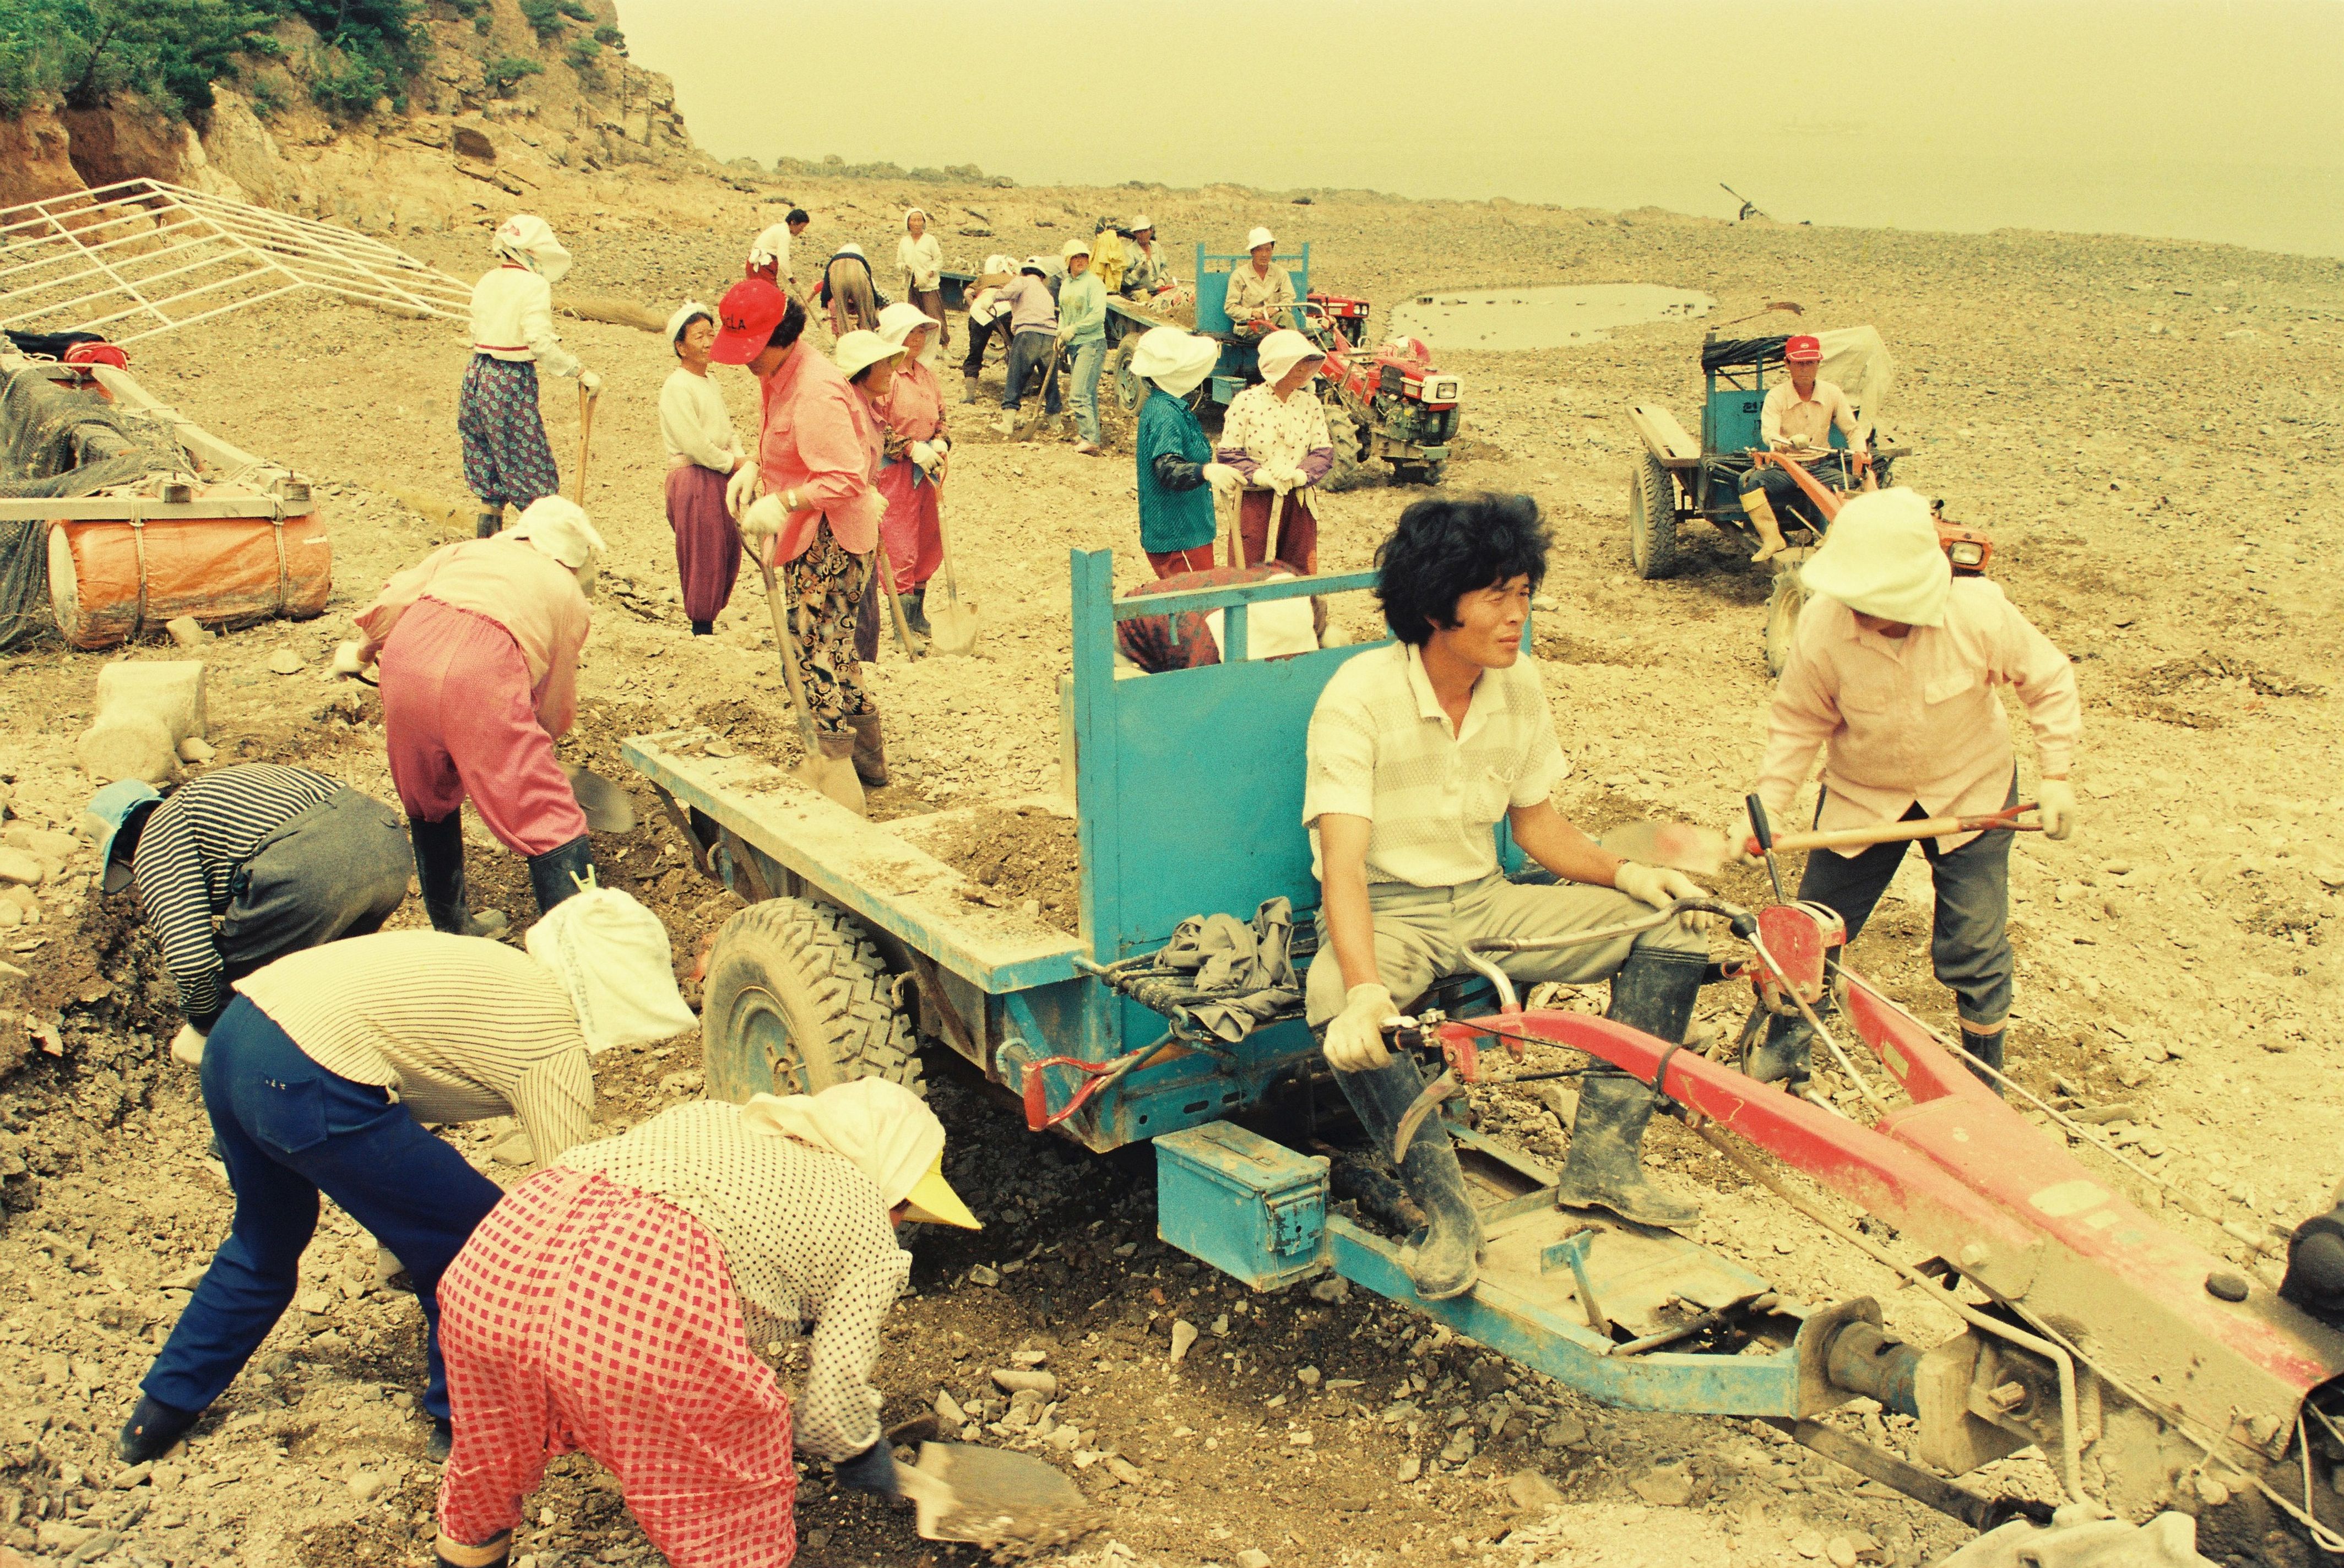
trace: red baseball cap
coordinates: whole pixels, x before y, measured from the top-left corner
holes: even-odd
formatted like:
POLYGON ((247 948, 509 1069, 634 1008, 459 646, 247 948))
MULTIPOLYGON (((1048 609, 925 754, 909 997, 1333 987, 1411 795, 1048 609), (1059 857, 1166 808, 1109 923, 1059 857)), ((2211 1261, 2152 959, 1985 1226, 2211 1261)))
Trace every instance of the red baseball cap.
POLYGON ((789 299, 773 282, 761 277, 748 277, 732 285, 722 297, 718 310, 720 329, 710 351, 713 362, 745 366, 763 349, 787 313, 789 299))
POLYGON ((1812 335, 1797 335, 1787 338, 1784 348, 1784 359, 1789 362, 1816 362, 1824 357, 1819 339, 1812 335))

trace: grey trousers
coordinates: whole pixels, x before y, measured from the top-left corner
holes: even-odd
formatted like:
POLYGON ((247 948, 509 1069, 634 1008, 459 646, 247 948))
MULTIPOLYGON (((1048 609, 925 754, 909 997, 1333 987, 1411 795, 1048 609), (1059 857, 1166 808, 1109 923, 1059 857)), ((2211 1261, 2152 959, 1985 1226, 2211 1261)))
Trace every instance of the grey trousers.
MULTIPOLYGON (((1468 971, 1462 956, 1463 944, 1482 937, 1531 938, 1565 936, 1628 921, 1652 913, 1650 906, 1617 890, 1583 884, 1518 885, 1496 874, 1474 883, 1430 888, 1394 884, 1371 885, 1369 891, 1379 978, 1404 1010, 1440 978, 1468 971)), ((1520 988, 1548 981, 1583 985, 1611 978, 1635 946, 1707 955, 1707 934, 1670 923, 1643 933, 1578 946, 1498 956, 1498 966, 1520 988)), ((1306 1013, 1311 1026, 1320 1025, 1341 1012, 1348 991, 1321 910, 1319 920, 1320 946, 1306 979, 1306 1013)))
POLYGON ((290 818, 265 839, 231 878, 229 901, 217 941, 229 984, 280 956, 345 936, 373 933, 403 901, 414 865, 412 850, 399 813, 358 790, 345 788, 290 818))

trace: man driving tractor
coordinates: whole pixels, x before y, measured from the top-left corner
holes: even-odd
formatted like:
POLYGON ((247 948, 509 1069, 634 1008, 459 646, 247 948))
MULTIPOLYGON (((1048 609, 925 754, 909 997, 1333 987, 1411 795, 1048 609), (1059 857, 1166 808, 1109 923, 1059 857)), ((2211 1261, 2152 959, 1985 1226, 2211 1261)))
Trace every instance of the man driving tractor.
MULTIPOLYGON (((1304 815, 1322 889, 1319 954, 1306 980, 1306 1009, 1339 1083, 1379 1150, 1390 1151, 1398 1124, 1425 1087, 1414 1059, 1388 1050, 1384 1030, 1436 980, 1464 971, 1463 945, 1479 937, 1556 937, 1622 923, 1704 892, 1683 874, 1626 861, 1597 845, 1557 812, 1549 796, 1566 769, 1535 663, 1521 657, 1521 631, 1547 559, 1551 535, 1529 496, 1421 501, 1409 507, 1378 553, 1379 602, 1397 642, 1347 661, 1321 692, 1308 731, 1304 815), (1557 879, 1546 885, 1516 885, 1500 871, 1493 830, 1504 819, 1517 845, 1557 879)), ((1504 956, 1501 966, 1519 984, 1611 982, 1610 1017, 1670 1042, 1683 1041, 1709 957, 1702 916, 1681 916, 1639 934, 1587 945, 1504 956)), ((1652 1183, 1640 1168, 1641 1141, 1656 1100, 1643 1082, 1598 1061, 1585 1073, 1559 1200, 1569 1207, 1603 1206, 1638 1223, 1680 1227, 1700 1212, 1652 1183)), ((1454 1298, 1473 1288, 1482 1233, 1451 1143, 1436 1119, 1409 1143, 1400 1174, 1430 1225, 1407 1256, 1417 1293, 1427 1300, 1454 1298)))
MULTIPOLYGON (((1761 409, 1760 431, 1767 449, 1800 464, 1813 476, 1843 491, 1854 487, 1852 470, 1866 448, 1853 405, 1838 385, 1818 379, 1823 349, 1818 337, 1796 334, 1784 342, 1784 358, 1789 378, 1768 390, 1761 409), (1844 452, 1828 447, 1829 430, 1836 426, 1848 442, 1844 452)), ((1741 501, 1762 542, 1753 561, 1764 561, 1787 548, 1776 509, 1786 509, 1820 534, 1824 521, 1788 470, 1771 463, 1755 463, 1739 483, 1741 501)), ((1876 487, 1867 460, 1862 466, 1864 490, 1876 487)))
POLYGON ((1225 309, 1233 332, 1259 337, 1291 324, 1290 318, 1298 300, 1290 274, 1274 262, 1276 240, 1269 229, 1257 226, 1248 236, 1248 260, 1231 268, 1225 294, 1225 309))

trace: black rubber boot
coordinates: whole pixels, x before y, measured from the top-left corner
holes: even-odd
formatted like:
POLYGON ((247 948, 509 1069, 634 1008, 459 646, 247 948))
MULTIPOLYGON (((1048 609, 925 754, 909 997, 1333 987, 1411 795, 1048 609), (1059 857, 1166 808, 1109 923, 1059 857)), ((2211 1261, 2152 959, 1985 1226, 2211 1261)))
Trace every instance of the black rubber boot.
POLYGON ((1803 1018, 1793 1015, 1772 1015, 1762 1039, 1748 1048, 1741 1071, 1761 1083, 1783 1083, 1788 1092, 1797 1095, 1810 1080, 1814 1033, 1803 1018))
POLYGON ((468 902, 460 813, 456 813, 436 823, 410 817, 409 825, 419 883, 428 919, 434 929, 444 933, 484 936, 497 936, 507 927, 506 916, 500 911, 470 912, 468 902))
POLYGON ((432 1418, 430 1435, 427 1444, 427 1459, 430 1463, 444 1464, 452 1448, 452 1421, 446 1418, 432 1418))
POLYGON ((482 539, 492 537, 502 530, 503 522, 503 511, 500 509, 493 511, 484 510, 479 512, 476 519, 476 537, 482 539))
MULTIPOLYGON (((1408 1193, 1428 1219, 1428 1229, 1413 1238, 1403 1259, 1419 1297, 1427 1300, 1447 1300, 1470 1292, 1476 1281, 1482 1233, 1478 1214, 1465 1189, 1462 1173, 1447 1130, 1435 1117, 1427 1119, 1413 1137, 1399 1172, 1408 1193)), ((1423 1090, 1424 1080, 1411 1058, 1397 1057, 1380 1068, 1333 1074, 1382 1158, 1389 1159, 1399 1120, 1423 1090)))
POLYGON ((531 885, 541 916, 581 889, 581 884, 591 886, 594 868, 589 835, 584 835, 554 848, 528 857, 531 885))
POLYGON ((117 1452, 125 1463, 133 1465, 160 1458, 197 1423, 203 1412, 182 1411, 142 1394, 133 1413, 117 1437, 117 1452))
POLYGON ((2344 1204, 2314 1217, 2297 1227, 2289 1240, 2288 1267, 2278 1292, 2282 1299, 2322 1319, 2332 1327, 2344 1329, 2344 1204))
POLYGON ((1999 1098, 2005 1094, 2000 1082, 1977 1067, 1974 1063, 1982 1063, 1998 1071, 2003 1070, 2006 1028, 1991 1034, 1975 1034, 1965 1027, 1960 1033, 1963 1050, 1975 1061, 1969 1065, 1973 1074, 1988 1086, 1999 1098))
POLYGON ((931 636, 931 628, 924 613, 924 585, 922 585, 901 596, 901 602, 907 623, 912 631, 923 637, 931 636))
POLYGON ((704 636, 712 635, 713 630, 712 621, 695 620, 691 622, 691 634, 696 636, 704 636))
MULTIPOLYGON (((1557 1189, 1557 1202, 1563 1207, 1604 1207, 1636 1223, 1673 1229, 1692 1223, 1700 1217, 1700 1207, 1673 1197, 1649 1180, 1641 1165, 1641 1144, 1658 1098, 1646 1085, 1626 1073, 1602 1067, 1583 1075, 1567 1162, 1557 1189)), ((1635 947, 1612 981, 1612 1000, 1606 1017, 1663 1041, 1682 1043, 1691 1021, 1707 961, 1706 954, 1635 947)))

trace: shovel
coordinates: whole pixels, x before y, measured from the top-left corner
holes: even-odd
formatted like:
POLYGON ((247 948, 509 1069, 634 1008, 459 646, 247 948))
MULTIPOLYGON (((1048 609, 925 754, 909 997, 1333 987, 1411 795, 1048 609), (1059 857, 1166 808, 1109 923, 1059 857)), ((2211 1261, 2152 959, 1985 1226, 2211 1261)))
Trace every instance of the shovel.
POLYGON ((567 775, 591 833, 621 834, 632 831, 638 823, 631 797, 615 784, 581 764, 564 763, 560 764, 567 775))
MULTIPOLYGON (((1717 830, 1679 822, 1639 822, 1623 824, 1601 835, 1601 846, 1629 859, 1699 876, 1716 876, 1732 853, 1757 855, 1762 848, 1753 837, 1736 845, 1717 830)), ((1771 848, 1778 855, 1821 848, 1855 848, 1961 834, 1997 831, 2039 831, 2038 824, 2016 821, 2019 814, 2036 809, 2033 803, 1989 813, 1883 822, 1858 828, 1773 835, 1771 848)))
POLYGON ((890 608, 892 620, 907 661, 916 661, 924 650, 926 644, 915 639, 909 627, 894 579, 892 566, 883 538, 875 542, 874 570, 878 571, 882 589, 890 608))
POLYGON ((1056 366, 1059 361, 1061 345, 1054 341, 1042 385, 1042 390, 1031 414, 1020 419, 1014 432, 1013 439, 1023 440, 1030 438, 1041 420, 1049 416, 1046 412, 1049 393, 1054 385, 1056 366))
POLYGON ((748 553, 757 561, 763 580, 765 595, 777 642, 785 683, 797 720, 804 760, 791 776, 861 816, 867 814, 862 785, 850 759, 823 756, 796 669, 796 642, 791 629, 791 609, 775 571, 764 555, 752 548, 748 553))
POLYGON ((989 1550, 1012 1545, 1021 1553, 1075 1541, 1097 1526, 1089 1502, 1061 1471, 1030 1455, 966 1444, 923 1442, 917 1467, 894 1464, 899 1491, 916 1503, 916 1532, 922 1539, 972 1543, 989 1550))
POLYGON ((931 631, 930 650, 947 656, 973 654, 981 632, 974 604, 962 600, 957 590, 950 528, 940 506, 938 517, 942 548, 945 595, 945 602, 929 609, 928 616, 931 631))
POLYGON ((576 472, 574 502, 583 510, 585 495, 585 482, 590 450, 591 432, 593 414, 599 395, 589 391, 581 382, 581 389, 579 452, 576 472))

